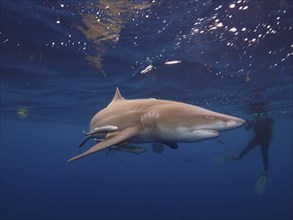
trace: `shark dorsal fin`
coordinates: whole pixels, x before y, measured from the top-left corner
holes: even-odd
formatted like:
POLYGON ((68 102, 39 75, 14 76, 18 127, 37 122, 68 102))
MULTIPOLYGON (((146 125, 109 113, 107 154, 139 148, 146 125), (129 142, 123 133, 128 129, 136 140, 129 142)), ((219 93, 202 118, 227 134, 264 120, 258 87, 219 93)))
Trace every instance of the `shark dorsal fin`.
POLYGON ((121 94, 118 87, 116 87, 116 91, 114 96, 111 102, 108 106, 110 106, 112 104, 117 101, 121 101, 125 100, 121 94))
POLYGON ((116 91, 114 97, 113 96, 112 102, 115 101, 121 100, 125 100, 121 94, 118 87, 116 87, 116 91))

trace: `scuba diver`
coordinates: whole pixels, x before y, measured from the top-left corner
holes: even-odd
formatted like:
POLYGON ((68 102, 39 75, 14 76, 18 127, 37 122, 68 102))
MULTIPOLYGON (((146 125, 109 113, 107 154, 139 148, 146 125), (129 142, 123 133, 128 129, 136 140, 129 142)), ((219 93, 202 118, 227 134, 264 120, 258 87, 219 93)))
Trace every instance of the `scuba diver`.
POLYGON ((253 128, 254 134, 253 138, 237 157, 233 156, 225 156, 221 159, 224 161, 234 161, 242 159, 247 153, 259 145, 260 145, 261 149, 263 166, 264 167, 264 171, 262 175, 259 179, 256 185, 255 190, 256 194, 263 194, 266 182, 266 178, 268 174, 269 160, 268 153, 270 145, 270 141, 272 137, 272 127, 274 123, 274 119, 270 117, 267 113, 266 107, 264 103, 251 103, 248 109, 250 114, 254 114, 254 120, 247 122, 245 126, 245 130, 249 130, 253 128))
POLYGON ((268 172, 268 167, 269 163, 268 152, 270 144, 270 141, 272 137, 272 126, 274 122, 274 119, 267 115, 265 106, 262 104, 254 104, 249 107, 254 111, 254 116, 255 116, 254 120, 246 122, 245 129, 248 130, 252 128, 253 128, 254 133, 254 137, 253 138, 249 143, 242 151, 239 156, 234 158, 234 160, 239 160, 243 158, 247 153, 258 145, 260 145, 261 149, 263 165, 264 167, 264 171, 263 176, 267 176, 268 172))

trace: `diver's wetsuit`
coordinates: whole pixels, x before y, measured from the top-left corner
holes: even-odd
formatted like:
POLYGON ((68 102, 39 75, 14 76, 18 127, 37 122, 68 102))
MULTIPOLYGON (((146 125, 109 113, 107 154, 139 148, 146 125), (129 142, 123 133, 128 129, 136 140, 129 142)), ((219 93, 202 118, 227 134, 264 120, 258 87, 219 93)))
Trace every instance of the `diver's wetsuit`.
POLYGON ((268 158, 268 153, 270 142, 271 137, 272 139, 272 123, 273 125, 274 121, 272 118, 265 114, 262 114, 257 116, 257 117, 254 121, 247 123, 246 128, 247 130, 252 128, 253 126, 255 135, 254 137, 250 142, 243 150, 237 158, 235 158, 236 160, 240 159, 246 155, 247 153, 258 145, 261 145, 263 163, 264 167, 264 171, 267 172, 268 170, 269 159, 268 158))

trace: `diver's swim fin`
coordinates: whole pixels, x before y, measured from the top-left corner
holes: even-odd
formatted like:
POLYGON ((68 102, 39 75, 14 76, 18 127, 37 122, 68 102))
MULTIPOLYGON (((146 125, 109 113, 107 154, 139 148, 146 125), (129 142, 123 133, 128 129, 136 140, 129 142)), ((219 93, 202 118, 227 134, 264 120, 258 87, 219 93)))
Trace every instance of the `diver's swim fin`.
POLYGON ((224 162, 228 162, 232 161, 237 160, 237 157, 229 155, 225 155, 223 156, 219 156, 214 159, 214 162, 222 163, 224 162))
POLYGON ((254 192, 259 195, 263 195, 265 190, 267 180, 267 176, 263 175, 262 176, 261 175, 256 183, 255 187, 254 192))

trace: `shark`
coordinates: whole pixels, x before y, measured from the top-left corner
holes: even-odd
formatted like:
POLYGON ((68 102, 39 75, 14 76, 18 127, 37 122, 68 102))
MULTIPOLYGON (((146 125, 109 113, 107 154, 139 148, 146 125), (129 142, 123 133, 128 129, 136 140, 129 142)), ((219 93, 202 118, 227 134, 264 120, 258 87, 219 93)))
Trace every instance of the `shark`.
POLYGON ((245 123, 243 119, 205 109, 204 108, 182 102, 152 98, 146 99, 125 99, 121 94, 117 86, 114 97, 108 106, 96 113, 90 122, 90 129, 88 133, 84 132, 86 138, 80 145, 80 147, 86 143, 91 138, 98 140, 95 145, 86 151, 68 160, 73 161, 84 157, 113 146, 126 146, 131 143, 159 143, 164 144, 174 149, 178 148, 178 143, 186 143, 195 142, 218 137, 222 131, 230 130, 239 127, 245 123))

